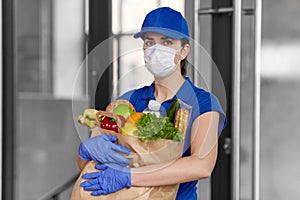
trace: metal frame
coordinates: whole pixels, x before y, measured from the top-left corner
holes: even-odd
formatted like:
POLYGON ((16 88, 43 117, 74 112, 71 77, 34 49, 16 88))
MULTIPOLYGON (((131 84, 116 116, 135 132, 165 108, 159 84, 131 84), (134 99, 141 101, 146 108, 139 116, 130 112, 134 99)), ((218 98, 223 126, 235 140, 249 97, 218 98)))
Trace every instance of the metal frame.
POLYGON ((240 88, 241 54, 241 18, 242 14, 247 15, 254 15, 255 28, 254 33, 254 65, 253 72, 254 76, 253 81, 253 87, 254 91, 253 100, 253 138, 252 177, 252 200, 260 200, 260 86, 261 52, 261 35, 262 5, 261 0, 255 0, 255 9, 242 10, 240 0, 234 0, 234 36, 234 88, 233 99, 234 103, 233 112, 233 136, 234 140, 233 147, 233 159, 232 163, 233 167, 233 179, 232 200, 240 200, 240 135, 241 137, 240 128, 240 88))
MULTIPOLYGON (((252 159, 253 163, 252 170, 253 168, 252 179, 252 196, 253 200, 260 200, 260 155, 259 157, 260 149, 260 90, 261 46, 261 11, 262 9, 261 0, 255 0, 255 9, 242 9, 242 0, 234 0, 232 6, 217 2, 213 8, 199 8, 197 15, 206 15, 210 14, 214 16, 227 14, 228 15, 233 15, 232 20, 233 27, 232 40, 233 51, 232 60, 233 68, 231 96, 231 101, 229 101, 232 106, 231 111, 232 115, 231 124, 231 137, 233 141, 231 162, 232 168, 231 167, 232 178, 231 199, 236 200, 240 200, 240 151, 241 129, 240 125, 241 123, 240 119, 241 115, 241 72, 241 32, 242 28, 241 19, 242 15, 254 15, 255 26, 254 37, 254 62, 255 64, 253 70, 254 77, 253 84, 254 91, 253 100, 254 104, 253 109, 253 157, 252 159)), ((198 23, 195 19, 194 25, 195 25, 195 37, 199 37, 200 32, 196 32, 197 30, 198 23)), ((218 63, 218 51, 215 55, 218 63)), ((197 5, 200 1, 194 4, 197 5)), ((223 63, 221 64, 225 65, 227 64, 223 63)))
POLYGON ((232 100, 233 105, 232 108, 232 133, 233 143, 232 154, 233 152, 232 159, 232 200, 240 200, 240 134, 241 136, 240 129, 240 116, 241 118, 240 112, 241 108, 240 107, 241 101, 240 96, 241 98, 241 76, 240 78, 241 70, 241 22, 242 6, 240 0, 234 0, 233 5, 233 22, 234 26, 233 39, 233 90, 232 95, 233 93, 232 100))
POLYGON ((262 14, 262 4, 261 0, 255 0, 255 15, 254 13, 255 21, 255 36, 254 41, 255 39, 254 47, 255 55, 254 78, 254 82, 253 86, 254 90, 253 102, 254 102, 253 125, 254 134, 253 143, 253 177, 252 184, 253 182, 252 191, 252 196, 253 200, 260 200, 260 91, 261 87, 260 83, 261 55, 261 36, 262 14))
POLYGON ((252 200, 260 200, 260 86, 261 52, 261 35, 262 5, 261 0, 255 0, 255 10, 249 9, 244 12, 241 7, 241 0, 234 0, 234 24, 235 28, 234 37, 234 88, 233 98, 234 100, 233 115, 233 136, 234 140, 233 151, 233 162, 232 160, 233 168, 233 179, 232 200, 240 200, 240 94, 240 88, 241 52, 241 18, 242 14, 249 15, 255 14, 254 15, 255 28, 254 33, 254 65, 253 72, 254 76, 253 81, 253 87, 254 91, 253 100, 253 140, 252 175, 252 200))
MULTIPOLYGON (((3 91, 2 93, 3 89, 2 81, 0 81, 0 113, 4 113, 3 112, 3 91)), ((0 148, 2 151, 2 144, 3 126, 3 121, 2 114, 0 116, 0 148)), ((2 48, 0 48, 0 64, 1 62, 0 71, 0 80, 3 80, 3 75, 2 71, 3 65, 3 61, 2 56, 3 58, 3 53, 2 48)), ((2 28, 3 24, 2 17, 0 17, 0 45, 1 47, 3 46, 2 35, 2 28)), ((2 159, 2 152, 1 150, 0 157, 0 177, 2 177, 2 164, 3 164, 2 159)), ((0 180, 0 196, 2 196, 2 178, 0 180)), ((0 16, 3 16, 2 9, 2 1, 0 1, 0 16)))
MULTIPOLYGON (((194 20, 194 24, 193 30, 194 28, 194 34, 193 36, 195 41, 199 43, 200 43, 200 32, 199 20, 198 11, 200 8, 200 1, 202 0, 197 0, 195 1, 194 14, 195 12, 194 20)), ((200 53, 198 48, 194 48, 194 63, 196 64, 200 63, 199 58, 199 56, 196 56, 200 54, 200 53)), ((199 79, 198 74, 195 68, 194 75, 194 82, 197 83, 198 83, 200 78, 199 79)))

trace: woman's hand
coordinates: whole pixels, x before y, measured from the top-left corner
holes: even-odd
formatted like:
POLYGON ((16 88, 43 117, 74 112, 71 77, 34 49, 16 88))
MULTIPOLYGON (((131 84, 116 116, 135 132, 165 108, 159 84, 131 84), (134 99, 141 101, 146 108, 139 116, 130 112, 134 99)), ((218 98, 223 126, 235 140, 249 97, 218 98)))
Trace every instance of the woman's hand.
POLYGON ((85 140, 80 144, 78 152, 80 158, 84 160, 92 160, 103 163, 114 163, 118 164, 122 166, 126 166, 129 164, 129 160, 123 156, 118 153, 119 152, 127 154, 130 154, 130 150, 127 148, 118 144, 113 143, 117 140, 117 137, 109 135, 98 135, 98 136, 91 138, 89 138, 85 140))
POLYGON ((131 187, 131 177, 130 168, 117 165, 113 165, 97 164, 95 169, 102 170, 101 172, 97 172, 87 173, 81 176, 85 179, 91 179, 81 183, 80 186, 84 188, 84 190, 89 191, 93 191, 90 195, 97 196, 104 194, 108 194, 111 193, 116 192, 126 187, 129 188, 131 187))

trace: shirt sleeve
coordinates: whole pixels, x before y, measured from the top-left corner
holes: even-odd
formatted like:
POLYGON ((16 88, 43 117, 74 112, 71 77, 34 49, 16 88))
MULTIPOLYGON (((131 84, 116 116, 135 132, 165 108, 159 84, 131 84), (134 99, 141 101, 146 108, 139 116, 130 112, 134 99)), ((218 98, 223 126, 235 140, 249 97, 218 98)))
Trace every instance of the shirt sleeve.
POLYGON ((214 111, 219 112, 220 116, 218 128, 218 131, 221 132, 224 128, 226 125, 226 116, 216 96, 208 92, 205 93, 200 95, 199 97, 199 107, 200 115, 205 113, 207 112, 214 111))
POLYGON ((118 99, 126 100, 130 101, 130 99, 133 94, 135 90, 131 90, 123 94, 116 99, 120 100, 118 99))

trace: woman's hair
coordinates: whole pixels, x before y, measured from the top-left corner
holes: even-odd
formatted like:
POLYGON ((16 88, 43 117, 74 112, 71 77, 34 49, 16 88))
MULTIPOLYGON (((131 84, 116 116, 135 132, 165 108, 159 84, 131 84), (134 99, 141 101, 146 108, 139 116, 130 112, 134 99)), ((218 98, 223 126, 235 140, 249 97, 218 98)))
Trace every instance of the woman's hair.
MULTIPOLYGON (((181 75, 185 77, 187 72, 186 67, 188 64, 187 58, 186 58, 180 62, 181 70, 181 75)), ((183 48, 185 46, 183 45, 189 44, 189 41, 187 39, 183 38, 182 40, 181 38, 181 44, 183 48)))

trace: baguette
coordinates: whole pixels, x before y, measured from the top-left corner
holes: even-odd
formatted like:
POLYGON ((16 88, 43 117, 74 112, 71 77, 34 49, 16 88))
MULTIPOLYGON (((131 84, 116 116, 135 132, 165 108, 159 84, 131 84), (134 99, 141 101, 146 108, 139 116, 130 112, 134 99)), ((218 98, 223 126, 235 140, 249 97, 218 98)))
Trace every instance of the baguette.
POLYGON ((186 131, 188 125, 189 115, 189 110, 184 110, 186 109, 179 108, 177 111, 175 121, 174 127, 179 129, 182 133, 183 134, 183 138, 185 137, 186 131))

